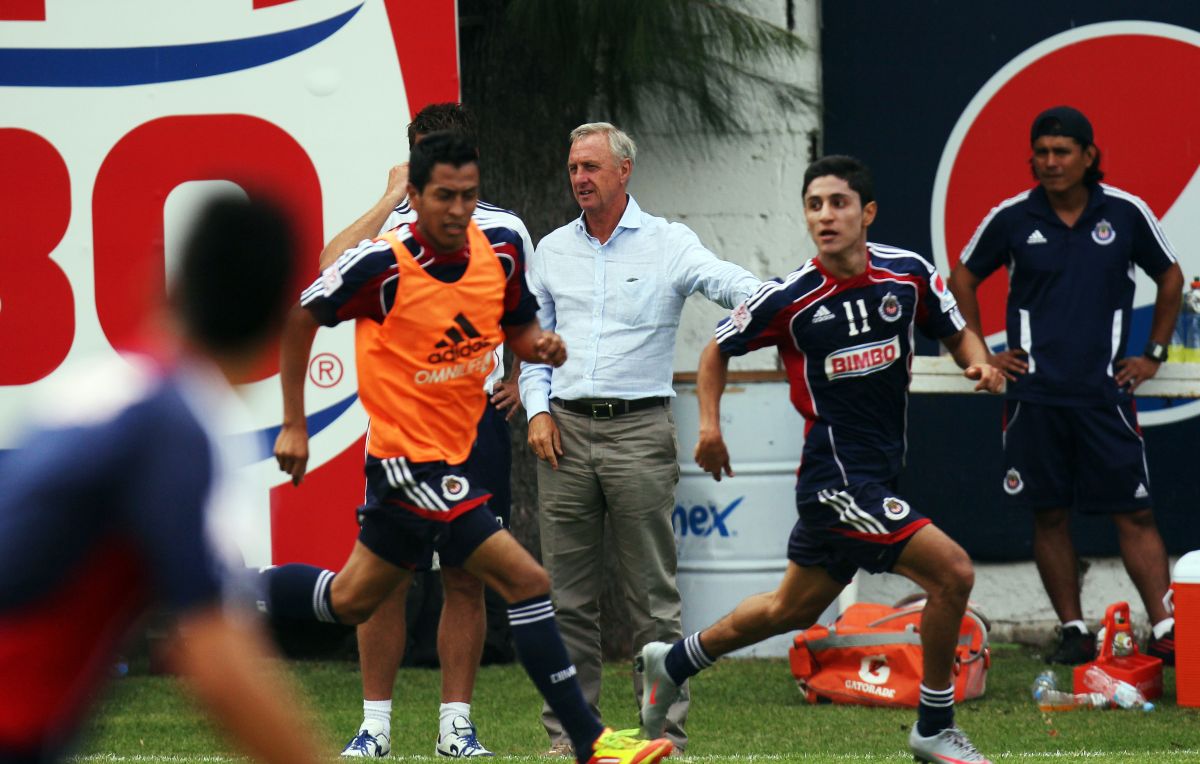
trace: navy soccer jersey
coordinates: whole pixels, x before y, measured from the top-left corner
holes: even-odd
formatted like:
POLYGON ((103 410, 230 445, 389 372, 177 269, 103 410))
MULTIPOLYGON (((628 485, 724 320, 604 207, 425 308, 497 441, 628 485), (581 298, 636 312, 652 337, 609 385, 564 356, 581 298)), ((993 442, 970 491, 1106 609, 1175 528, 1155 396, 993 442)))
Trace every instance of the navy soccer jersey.
POLYGON ((1140 198, 1106 184, 1089 184, 1089 203, 1074 226, 1068 228, 1051 208, 1044 190, 1039 186, 1002 202, 985 218, 961 255, 960 263, 981 280, 1002 266, 1010 272, 1006 318, 1008 347, 1026 350, 1030 370, 1007 385, 1009 398, 1053 405, 1090 406, 1118 403, 1131 397, 1115 383, 1115 362, 1124 355, 1129 337, 1137 265, 1154 279, 1177 260, 1154 215, 1140 198))
POLYGON ((956 304, 933 265, 915 253, 868 242, 868 267, 860 276, 838 281, 814 258, 783 280, 768 281, 718 325, 714 335, 723 354, 738 355, 773 344, 779 349, 790 384, 792 402, 807 421, 797 492, 813 493, 821 489, 867 482, 885 483, 895 478, 903 467, 907 401, 914 326, 937 340, 955 334, 965 326, 956 304))
POLYGON ((230 579, 226 571, 242 559, 231 541, 239 518, 253 509, 248 497, 228 477, 237 458, 213 437, 212 427, 229 409, 232 394, 215 368, 188 367, 165 376, 151 365, 121 361, 85 373, 57 402, 48 423, 0 463, 0 687, 0 752, 51 752, 65 742, 109 670, 114 653, 129 628, 155 602, 179 612, 219 602, 230 579))
MULTIPOLYGON (((340 256, 301 296, 301 304, 312 312, 320 323, 330 327, 346 320, 363 318, 381 322, 391 308, 399 288, 396 258, 389 242, 380 239, 364 242, 340 256)), ((505 325, 520 325, 536 319, 537 302, 527 287, 524 277, 528 237, 520 220, 513 213, 480 203, 472 217, 493 248, 506 274, 505 312, 500 322, 505 325)), ((411 220, 399 224, 391 230, 414 255, 415 261, 437 279, 448 282, 456 280, 466 271, 467 251, 451 254, 437 254, 422 238, 411 220)), ((400 219, 410 212, 406 202, 394 210, 388 221, 400 219)))

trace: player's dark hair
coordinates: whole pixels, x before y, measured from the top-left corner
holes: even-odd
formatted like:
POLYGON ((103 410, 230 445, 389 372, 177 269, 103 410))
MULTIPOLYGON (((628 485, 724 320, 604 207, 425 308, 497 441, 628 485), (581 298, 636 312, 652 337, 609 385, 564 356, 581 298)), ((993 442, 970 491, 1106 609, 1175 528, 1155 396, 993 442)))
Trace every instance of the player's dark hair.
POLYGON ((412 148, 409 160, 409 182, 419 191, 423 191, 430 180, 435 164, 449 164, 456 168, 472 163, 478 164, 478 151, 475 143, 456 132, 443 131, 424 135, 423 139, 412 148))
POLYGON ((238 196, 221 196, 207 203, 195 221, 184 247, 181 263, 171 291, 173 307, 189 339, 211 352, 237 354, 256 350, 277 331, 293 297, 294 253, 294 235, 289 221, 272 202, 238 196))
POLYGON ((843 155, 830 155, 819 159, 809 165, 804 175, 803 182, 802 196, 807 194, 810 184, 814 179, 825 176, 833 176, 844 180, 860 197, 862 206, 874 201, 873 184, 870 172, 864 163, 854 157, 843 155))
POLYGON ((427 105, 419 111, 408 126, 407 134, 410 151, 415 144, 417 134, 424 136, 432 133, 446 131, 457 132, 472 143, 478 143, 477 121, 468 106, 454 102, 447 102, 427 105))

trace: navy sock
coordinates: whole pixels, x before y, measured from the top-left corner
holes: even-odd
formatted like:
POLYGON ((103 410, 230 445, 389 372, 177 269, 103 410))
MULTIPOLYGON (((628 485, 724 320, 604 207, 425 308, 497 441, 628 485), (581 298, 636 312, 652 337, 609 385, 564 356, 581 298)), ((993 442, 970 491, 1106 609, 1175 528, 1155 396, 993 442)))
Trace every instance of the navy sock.
POLYGON ((571 739, 577 758, 586 762, 591 756, 594 742, 603 730, 603 725, 592 713, 583 696, 577 680, 575 667, 571 662, 558 630, 553 607, 547 594, 509 605, 508 613, 511 630, 518 658, 571 739))
POLYGON ((920 687, 920 701, 918 709, 918 734, 924 737, 931 737, 944 729, 954 726, 954 684, 943 690, 931 690, 922 683, 920 687))
POLYGON ((262 574, 266 579, 266 605, 269 612, 276 617, 298 620, 340 623, 332 608, 331 597, 331 585, 335 575, 332 571, 304 564, 289 564, 266 569, 262 574))
POLYGON ((664 659, 665 669, 672 680, 677 686, 681 686, 683 682, 703 669, 712 665, 716 661, 703 648, 700 643, 700 631, 675 643, 664 659))

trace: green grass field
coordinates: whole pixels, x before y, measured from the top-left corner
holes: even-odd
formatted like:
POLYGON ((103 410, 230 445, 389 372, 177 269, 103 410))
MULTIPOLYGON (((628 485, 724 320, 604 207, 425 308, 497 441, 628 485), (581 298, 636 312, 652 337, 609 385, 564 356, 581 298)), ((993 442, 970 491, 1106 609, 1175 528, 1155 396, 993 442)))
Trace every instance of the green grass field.
MULTIPOLYGON (((767 761, 791 762, 912 761, 906 750, 907 729, 915 718, 915 711, 826 705, 805 704, 783 660, 725 660, 693 680, 693 706, 689 723, 690 745, 681 760, 702 762, 767 761)), ((957 720, 983 752, 995 761, 1108 762, 1200 762, 1200 709, 1180 708, 1174 704, 1174 671, 1166 671, 1166 692, 1154 712, 1088 711, 1048 714, 1040 712, 1029 697, 1028 686, 1043 666, 1030 648, 1002 644, 994 647, 987 696, 959 706, 957 720)), ((80 761, 153 762, 216 762, 232 759, 231 749, 201 719, 174 679, 156 676, 131 676, 120 679, 89 729, 79 753, 80 761)), ((541 699, 518 665, 482 668, 472 709, 483 743, 510 759, 542 762, 547 743, 539 722, 541 699)), ((350 662, 295 662, 286 665, 305 692, 316 717, 317 732, 328 745, 332 758, 362 719, 358 667, 350 662)), ((393 719, 393 758, 433 759, 440 675, 432 670, 406 669, 398 677, 393 719)), ((608 724, 615 727, 636 726, 637 712, 628 680, 629 665, 608 665, 602 706, 608 724)), ((1059 685, 1070 683, 1068 668, 1058 668, 1059 685)))

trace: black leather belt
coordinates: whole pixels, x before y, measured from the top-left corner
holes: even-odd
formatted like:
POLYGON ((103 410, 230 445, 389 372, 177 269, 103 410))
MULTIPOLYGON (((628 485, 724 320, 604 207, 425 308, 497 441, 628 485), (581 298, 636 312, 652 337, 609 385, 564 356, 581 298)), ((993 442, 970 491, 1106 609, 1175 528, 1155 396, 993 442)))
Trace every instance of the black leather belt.
POLYGON ((654 407, 663 407, 667 405, 669 399, 665 397, 650 397, 632 400, 590 398, 588 399, 566 400, 553 397, 552 402, 572 413, 587 416, 599 420, 610 419, 626 414, 654 407))

